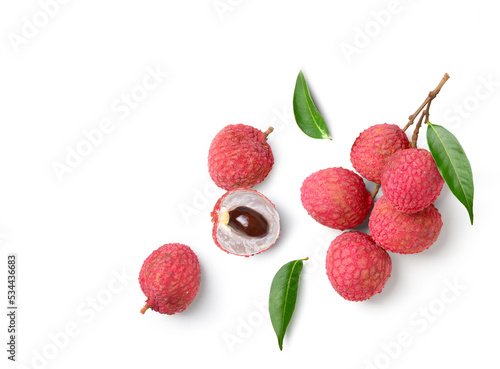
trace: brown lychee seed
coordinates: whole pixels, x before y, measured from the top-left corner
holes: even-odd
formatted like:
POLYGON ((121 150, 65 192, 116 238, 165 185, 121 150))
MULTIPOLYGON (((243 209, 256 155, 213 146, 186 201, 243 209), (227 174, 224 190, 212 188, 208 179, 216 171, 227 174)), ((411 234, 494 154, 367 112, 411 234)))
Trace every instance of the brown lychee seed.
POLYGON ((276 241, 279 236, 280 230, 280 221, 278 213, 272 203, 263 195, 256 191, 248 189, 236 189, 238 190, 229 191, 218 200, 211 214, 213 224, 213 239, 217 246, 228 253, 247 257, 253 255, 257 254, 270 248, 276 241))
POLYGON ((254 210, 245 206, 241 206, 234 209, 229 212, 229 218, 228 225, 233 228, 237 232, 252 237, 263 237, 267 234, 269 229, 269 225, 267 221, 261 214, 254 210))

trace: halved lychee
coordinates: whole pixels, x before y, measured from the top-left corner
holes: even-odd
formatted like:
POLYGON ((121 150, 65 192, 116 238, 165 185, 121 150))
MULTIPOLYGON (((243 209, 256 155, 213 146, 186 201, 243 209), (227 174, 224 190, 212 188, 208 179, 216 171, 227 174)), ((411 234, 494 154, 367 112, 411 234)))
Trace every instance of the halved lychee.
POLYGON ((280 222, 279 215, 274 206, 265 196, 256 191, 248 189, 237 189, 226 193, 218 200, 211 214, 213 224, 213 238, 217 246, 228 253, 247 257, 253 255, 257 254, 270 248, 276 241, 279 236, 280 230, 280 222))

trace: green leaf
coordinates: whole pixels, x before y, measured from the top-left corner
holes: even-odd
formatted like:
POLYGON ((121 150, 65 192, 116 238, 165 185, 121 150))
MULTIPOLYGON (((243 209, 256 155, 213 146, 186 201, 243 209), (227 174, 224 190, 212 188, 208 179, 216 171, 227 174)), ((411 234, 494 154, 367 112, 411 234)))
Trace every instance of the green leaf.
POLYGON ((427 136, 427 140, 431 153, 442 176, 452 192, 455 196, 466 208, 469 214, 471 224, 473 224, 473 203, 474 189, 472 169, 469 161, 462 147, 456 137, 450 132, 442 126, 432 124, 428 121, 427 136))
POLYGON ((280 350, 283 350, 283 341, 285 333, 294 311, 296 304, 299 280, 300 275, 303 268, 303 261, 309 259, 307 258, 290 262, 282 266, 273 279, 271 286, 269 300, 269 310, 272 324, 276 333, 280 350))
POLYGON ((293 103, 293 107, 295 119, 300 129, 307 135, 313 138, 320 139, 330 139, 328 129, 323 118, 317 109, 310 95, 306 81, 302 71, 298 75, 294 92, 293 103))

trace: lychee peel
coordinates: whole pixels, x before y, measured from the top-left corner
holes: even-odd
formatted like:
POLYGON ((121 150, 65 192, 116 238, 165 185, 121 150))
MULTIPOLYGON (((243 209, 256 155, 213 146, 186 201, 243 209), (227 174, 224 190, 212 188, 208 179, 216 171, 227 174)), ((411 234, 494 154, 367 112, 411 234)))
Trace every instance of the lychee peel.
POLYGON ((301 189, 301 199, 304 207, 310 216, 318 222, 328 227, 341 230, 351 229, 361 224, 368 215, 372 203, 372 199, 361 177, 352 171, 339 167, 321 170, 312 174, 304 180, 301 189))
POLYGON ((430 152, 424 149, 409 149, 396 152, 389 158, 384 168, 381 179, 382 190, 384 194, 397 210, 408 213, 414 213, 422 210, 434 202, 440 193, 444 183, 443 179, 430 152))
POLYGON ((144 313, 148 308, 163 314, 172 315, 184 311, 192 302, 198 293, 200 282, 200 267, 198 259, 195 253, 187 245, 176 243, 172 243, 163 245, 152 253, 144 262, 139 275, 139 282, 142 290, 147 298, 146 305, 141 312, 144 313))
POLYGON ((265 196, 259 192, 254 190, 244 188, 240 188, 227 192, 217 201, 211 214, 213 224, 212 235, 215 244, 222 250, 230 254, 247 257, 255 255, 267 250, 274 245, 280 234, 280 218, 273 203, 265 196), (252 237, 244 235, 234 231, 228 224, 230 211, 241 206, 248 207, 256 211, 266 219, 269 225, 268 233, 263 237, 252 237))
POLYGON ((239 188, 249 188, 253 187, 264 180, 271 170, 274 163, 274 159, 270 145, 267 142, 267 135, 261 131, 253 127, 242 124, 229 125, 222 129, 215 137, 212 142, 209 150, 208 161, 209 174, 217 186, 226 190, 231 190, 239 188))
POLYGON ((391 274, 392 266, 391 258, 387 252, 375 244, 372 238, 364 233, 356 231, 351 231, 342 234, 335 238, 331 244, 327 252, 326 263, 326 270, 328 278, 336 292, 345 299, 351 301, 362 301, 368 299, 374 295, 381 292, 391 274))
POLYGON ((378 245, 387 250, 392 252, 404 254, 411 254, 421 252, 429 248, 437 239, 443 225, 440 214, 436 207, 432 204, 421 211, 409 214, 400 212, 393 207, 391 203, 387 200, 386 196, 383 196, 376 201, 370 216, 369 225, 371 236, 378 245))
POLYGON ((384 166, 391 155, 398 151, 410 148, 410 143, 404 131, 398 125, 384 123, 371 126, 360 134, 355 141, 351 149, 350 159, 355 170, 363 177, 368 180, 379 183, 384 166))

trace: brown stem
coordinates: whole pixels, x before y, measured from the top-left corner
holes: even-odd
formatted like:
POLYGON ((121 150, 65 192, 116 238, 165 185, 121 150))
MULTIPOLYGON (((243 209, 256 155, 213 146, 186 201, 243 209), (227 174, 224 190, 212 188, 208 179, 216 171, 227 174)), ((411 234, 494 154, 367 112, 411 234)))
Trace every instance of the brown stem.
POLYGON ((428 104, 426 109, 424 113, 425 115, 424 119, 424 123, 427 124, 429 121, 430 112, 430 108, 432 101, 431 99, 428 104))
POLYGON ((263 132, 266 138, 267 138, 269 134, 271 134, 274 130, 274 128, 273 127, 269 127, 265 132, 263 132))
POLYGON ((413 124, 415 119, 420 113, 437 95, 440 91, 443 86, 450 77, 447 73, 446 73, 438 85, 433 91, 429 92, 428 96, 424 102, 417 110, 414 114, 409 116, 409 121, 403 129, 403 131, 405 131, 413 124))
POLYGON ((381 185, 382 184, 378 183, 372 192, 370 196, 373 200, 376 196, 378 192, 381 187, 381 185))
POLYGON ((425 116, 426 116, 429 108, 427 104, 427 107, 421 115, 413 133, 412 137, 411 148, 415 148, 414 149, 417 147, 417 143, 419 131, 425 116))
POLYGON ((140 312, 142 313, 140 314, 144 314, 150 307, 146 302, 146 305, 142 308, 140 312))

